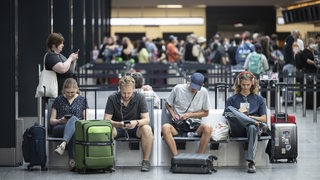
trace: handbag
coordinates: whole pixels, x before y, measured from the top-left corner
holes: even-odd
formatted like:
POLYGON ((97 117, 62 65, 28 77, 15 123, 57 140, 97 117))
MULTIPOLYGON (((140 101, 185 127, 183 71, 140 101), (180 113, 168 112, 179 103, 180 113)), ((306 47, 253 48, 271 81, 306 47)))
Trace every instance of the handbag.
POLYGON ((172 120, 172 123, 175 128, 180 132, 183 133, 189 132, 193 132, 197 130, 197 129, 201 124, 201 120, 196 118, 190 118, 186 120, 172 120))
MULTIPOLYGON (((180 120, 176 120, 172 119, 172 123, 175 128, 180 132, 178 133, 193 132, 197 130, 197 129, 201 124, 201 120, 197 118, 189 118, 185 120, 178 119, 180 120)), ((185 112, 187 112, 190 107, 193 100, 197 93, 195 93, 190 103, 185 112)))
POLYGON ((45 54, 44 58, 43 69, 40 73, 39 77, 39 81, 36 91, 35 97, 50 97, 54 98, 58 96, 58 84, 56 72, 51 70, 46 70, 45 67, 45 58, 47 54, 45 54))
POLYGON ((223 141, 228 139, 229 137, 229 126, 227 124, 219 122, 216 126, 213 132, 212 133, 211 138, 212 136, 212 140, 217 141, 223 141))

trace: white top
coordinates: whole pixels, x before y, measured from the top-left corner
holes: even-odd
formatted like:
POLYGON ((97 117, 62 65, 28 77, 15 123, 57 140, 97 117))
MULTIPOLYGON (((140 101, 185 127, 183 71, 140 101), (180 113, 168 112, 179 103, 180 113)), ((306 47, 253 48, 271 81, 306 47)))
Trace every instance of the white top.
POLYGON ((194 95, 190 91, 187 84, 177 84, 172 90, 167 100, 167 103, 174 109, 175 113, 179 114, 180 115, 184 114, 189 105, 190 106, 188 112, 193 112, 204 111, 209 110, 211 106, 209 98, 208 91, 206 88, 202 87, 200 91, 198 91, 193 100, 192 99, 194 95), (190 104, 191 100, 192 101, 191 105, 190 104))

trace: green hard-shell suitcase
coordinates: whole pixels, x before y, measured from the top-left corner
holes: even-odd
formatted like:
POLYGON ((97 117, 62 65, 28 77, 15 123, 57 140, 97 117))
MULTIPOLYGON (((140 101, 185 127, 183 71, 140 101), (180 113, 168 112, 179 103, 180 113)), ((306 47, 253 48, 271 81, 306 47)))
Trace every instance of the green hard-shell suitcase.
POLYGON ((80 173, 85 173, 89 171, 96 170, 105 172, 107 170, 111 172, 113 171, 114 163, 113 141, 112 136, 112 126, 110 121, 104 120, 82 120, 76 122, 75 139, 76 143, 75 148, 75 154, 76 170, 80 173))

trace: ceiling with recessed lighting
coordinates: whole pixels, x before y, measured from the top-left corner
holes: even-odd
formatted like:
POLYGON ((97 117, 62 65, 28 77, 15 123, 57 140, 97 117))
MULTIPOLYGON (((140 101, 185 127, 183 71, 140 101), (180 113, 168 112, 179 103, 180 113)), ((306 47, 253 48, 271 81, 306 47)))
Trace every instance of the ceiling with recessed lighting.
POLYGON ((285 7, 291 5, 292 5, 303 2, 308 2, 311 0, 112 0, 112 7, 115 8, 133 8, 137 7, 141 8, 145 7, 146 8, 154 7, 154 8, 158 5, 165 5, 174 4, 183 5, 183 7, 194 7, 198 5, 215 6, 266 6, 285 7))

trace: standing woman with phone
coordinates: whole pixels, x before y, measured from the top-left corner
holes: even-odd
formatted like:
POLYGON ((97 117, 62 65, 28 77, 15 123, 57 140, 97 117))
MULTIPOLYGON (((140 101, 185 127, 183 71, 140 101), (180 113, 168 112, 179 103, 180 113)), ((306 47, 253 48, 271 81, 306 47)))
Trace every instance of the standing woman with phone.
POLYGON ((86 98, 80 95, 79 87, 75 79, 71 78, 67 78, 63 85, 62 91, 62 95, 56 97, 52 105, 50 120, 50 124, 52 127, 52 136, 57 137, 63 138, 63 142, 53 151, 62 156, 64 152, 67 145, 68 146, 69 164, 72 171, 75 165, 75 160, 74 162, 75 154, 75 148, 74 150, 75 142, 74 136, 75 130, 75 122, 80 119, 86 119, 88 112, 88 104, 86 98))
POLYGON ((47 70, 51 70, 55 71, 57 75, 58 85, 58 94, 59 96, 62 92, 61 93, 63 83, 66 79, 71 77, 75 79, 76 79, 75 66, 75 64, 78 58, 78 54, 79 50, 76 52, 70 54, 68 58, 61 54, 62 51, 64 46, 64 37, 59 33, 52 33, 48 36, 47 41, 47 52, 45 55, 45 67, 47 70))

